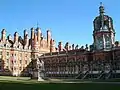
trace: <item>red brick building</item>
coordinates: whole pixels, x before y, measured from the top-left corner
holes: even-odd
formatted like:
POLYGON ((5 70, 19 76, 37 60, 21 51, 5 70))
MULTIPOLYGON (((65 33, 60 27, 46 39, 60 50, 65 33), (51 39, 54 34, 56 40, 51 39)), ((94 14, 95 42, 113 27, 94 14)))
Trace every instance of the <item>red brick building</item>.
POLYGON ((14 75, 18 76, 19 75, 24 75, 24 77, 26 73, 27 77, 29 73, 33 71, 36 71, 36 58, 38 58, 44 61, 45 65, 45 75, 46 77, 55 78, 79 78, 83 79, 92 78, 99 78, 97 79, 104 78, 115 78, 120 77, 120 46, 118 41, 115 41, 115 31, 113 25, 113 21, 111 17, 105 14, 104 6, 100 4, 99 11, 99 16, 96 17, 93 22, 94 26, 93 35, 93 44, 89 46, 88 45, 79 47, 78 45, 71 45, 67 42, 64 47, 60 41, 57 49, 55 46, 55 41, 51 38, 51 33, 48 29, 47 32, 47 38, 44 38, 43 36, 40 28, 31 28, 31 34, 30 39, 26 30, 24 30, 24 34, 23 39, 16 31, 15 33, 13 39, 11 35, 8 35, 6 39, 6 31, 4 28, 1 33, 0 48, 0 74, 3 75, 14 75))
POLYGON ((10 35, 6 36, 6 31, 4 28, 1 33, 0 48, 0 74, 3 75, 13 75, 17 76, 22 74, 20 73, 25 70, 28 74, 28 71, 30 67, 29 67, 27 71, 26 70, 26 68, 30 63, 32 60, 41 55, 45 53, 47 53, 51 51, 51 49, 54 53, 55 49, 55 41, 52 39, 50 30, 47 30, 47 38, 43 37, 42 33, 40 28, 35 28, 37 29, 31 28, 31 35, 30 39, 27 31, 28 30, 24 30, 24 34, 23 38, 16 32, 14 33, 14 37, 13 37, 9 34, 10 35))
POLYGON ((68 42, 63 48, 61 41, 58 46, 58 52, 55 52, 47 53, 40 57, 41 60, 44 60, 45 64, 46 75, 47 77, 56 78, 79 78, 83 79, 90 78, 111 78, 120 77, 120 51, 119 42, 117 41, 115 41, 115 31, 113 25, 113 21, 111 17, 105 14, 104 6, 101 4, 99 8, 99 16, 96 17, 93 22, 94 26, 93 35, 93 43, 89 48, 87 44, 86 43, 86 47, 82 46, 79 49, 78 45, 74 46, 74 43, 71 47, 68 42))

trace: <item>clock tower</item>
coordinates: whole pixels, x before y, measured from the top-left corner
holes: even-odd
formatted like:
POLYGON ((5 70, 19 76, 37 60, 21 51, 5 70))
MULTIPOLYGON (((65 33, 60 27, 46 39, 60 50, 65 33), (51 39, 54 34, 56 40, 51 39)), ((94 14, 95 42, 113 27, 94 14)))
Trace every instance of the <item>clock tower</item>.
POLYGON ((101 2, 99 9, 99 16, 96 17, 93 22, 94 26, 93 37, 94 41, 93 46, 94 44, 94 49, 97 50, 110 50, 114 44, 115 40, 115 31, 113 27, 113 21, 111 17, 107 15, 105 15, 104 7, 101 2))

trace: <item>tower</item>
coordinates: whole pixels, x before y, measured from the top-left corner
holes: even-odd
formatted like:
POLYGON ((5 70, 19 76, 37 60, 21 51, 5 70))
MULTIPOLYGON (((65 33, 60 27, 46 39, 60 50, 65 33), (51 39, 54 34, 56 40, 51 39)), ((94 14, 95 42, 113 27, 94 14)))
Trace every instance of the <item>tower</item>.
POLYGON ((104 7, 101 2, 99 9, 99 16, 96 17, 93 22, 94 26, 93 37, 94 41, 93 45, 94 43, 94 49, 97 50, 110 50, 112 47, 115 41, 114 42, 115 38, 115 32, 113 26, 113 21, 111 17, 107 15, 105 15, 104 7))

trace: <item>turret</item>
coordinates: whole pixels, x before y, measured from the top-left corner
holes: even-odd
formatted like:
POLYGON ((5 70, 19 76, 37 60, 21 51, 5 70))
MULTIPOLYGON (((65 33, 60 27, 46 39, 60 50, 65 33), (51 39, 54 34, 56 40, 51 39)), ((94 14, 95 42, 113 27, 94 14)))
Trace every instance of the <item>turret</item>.
POLYGON ((6 40, 6 30, 4 29, 2 29, 1 36, 1 40, 4 41, 6 40))
POLYGON ((111 50, 112 47, 115 41, 115 31, 113 27, 113 21, 111 17, 105 14, 104 6, 103 6, 101 2, 99 9, 99 16, 98 16, 95 18, 93 24, 94 22, 94 26, 93 37, 94 41, 93 46, 94 44, 94 50, 111 50))

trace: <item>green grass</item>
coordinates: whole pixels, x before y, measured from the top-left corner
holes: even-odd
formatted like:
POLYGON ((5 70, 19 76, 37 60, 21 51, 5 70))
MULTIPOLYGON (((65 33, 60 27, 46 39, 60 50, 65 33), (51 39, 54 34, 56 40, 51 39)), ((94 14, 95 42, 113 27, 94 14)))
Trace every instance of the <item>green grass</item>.
POLYGON ((21 83, 13 82, 0 82, 0 90, 23 90, 27 89, 28 90, 120 90, 120 85, 118 84, 104 84, 90 83, 76 83, 76 84, 74 83, 70 83, 68 84, 64 83, 66 84, 62 83, 36 83, 32 84, 34 83, 30 84, 21 83))
POLYGON ((71 83, 62 83, 62 81, 49 81, 41 82, 37 82, 37 80, 29 80, 29 78, 19 77, 21 78, 15 77, 1 77, 0 75, 0 90, 120 90, 120 84, 106 83, 97 83, 87 82, 71 83))

